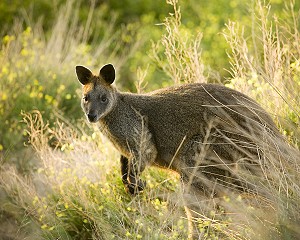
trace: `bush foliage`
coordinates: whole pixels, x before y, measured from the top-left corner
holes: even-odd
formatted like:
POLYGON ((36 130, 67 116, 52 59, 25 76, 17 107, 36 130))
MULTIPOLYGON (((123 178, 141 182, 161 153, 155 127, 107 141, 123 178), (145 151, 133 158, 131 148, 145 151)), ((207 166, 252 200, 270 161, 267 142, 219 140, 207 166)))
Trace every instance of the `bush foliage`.
POLYGON ((218 82, 243 92, 255 99, 270 113, 282 133, 286 136, 289 146, 281 146, 267 160, 273 172, 264 176, 256 184, 263 187, 272 196, 271 200, 257 196, 225 195, 222 200, 233 212, 226 215, 222 209, 214 209, 206 216, 202 215, 196 220, 202 239, 296 239, 300 234, 298 227, 300 223, 299 155, 300 75, 300 57, 299 2, 278 0, 265 4, 259 0, 253 2, 232 0, 228 1, 183 1, 169 0, 165 2, 149 1, 111 1, 48 1, 39 0, 8 3, 4 0, 0 4, 0 22, 3 27, 0 54, 0 169, 0 236, 22 239, 187 239, 187 223, 181 200, 180 180, 176 174, 153 168, 143 174, 148 187, 143 194, 132 198, 124 191, 120 177, 117 153, 96 129, 86 126, 80 106, 80 85, 76 79, 74 65, 86 65, 95 72, 105 63, 112 62, 118 71, 117 82, 118 87, 140 92, 155 89, 164 86, 189 82, 218 82), (246 219, 242 223, 235 219, 246 219))

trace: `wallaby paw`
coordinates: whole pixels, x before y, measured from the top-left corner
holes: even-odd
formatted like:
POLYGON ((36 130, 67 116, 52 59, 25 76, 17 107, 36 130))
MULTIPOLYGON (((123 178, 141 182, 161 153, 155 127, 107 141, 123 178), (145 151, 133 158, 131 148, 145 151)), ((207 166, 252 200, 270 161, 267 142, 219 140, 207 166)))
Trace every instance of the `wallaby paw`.
POLYGON ((146 182, 144 181, 140 180, 136 183, 130 183, 125 185, 126 191, 133 195, 136 195, 143 191, 146 185, 146 182))

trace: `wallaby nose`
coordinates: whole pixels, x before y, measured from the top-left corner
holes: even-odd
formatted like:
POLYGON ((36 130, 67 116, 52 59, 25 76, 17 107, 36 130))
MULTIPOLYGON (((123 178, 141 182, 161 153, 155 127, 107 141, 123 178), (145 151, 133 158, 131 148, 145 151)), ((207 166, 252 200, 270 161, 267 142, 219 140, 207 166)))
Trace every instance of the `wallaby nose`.
POLYGON ((88 113, 87 116, 90 122, 95 122, 97 117, 97 115, 93 113, 88 113))

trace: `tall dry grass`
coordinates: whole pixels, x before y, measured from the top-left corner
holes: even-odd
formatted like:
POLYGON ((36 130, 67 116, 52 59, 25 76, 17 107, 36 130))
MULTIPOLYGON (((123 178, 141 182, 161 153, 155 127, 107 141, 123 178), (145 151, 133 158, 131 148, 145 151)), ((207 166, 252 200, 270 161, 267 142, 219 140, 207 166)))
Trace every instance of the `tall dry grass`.
POLYGON ((144 176, 148 186, 147 194, 132 198, 125 192, 119 170, 118 155, 97 129, 91 136, 81 130, 76 129, 73 125, 62 119, 57 121, 54 127, 50 127, 43 119, 42 114, 38 111, 22 115, 28 128, 29 143, 34 149, 37 164, 28 176, 22 176, 13 165, 2 164, 0 169, 1 201, 1 212, 3 220, 14 219, 14 223, 9 226, 15 230, 0 229, 3 236, 19 239, 27 238, 34 239, 167 239, 175 239, 186 236, 186 221, 180 217, 183 213, 180 208, 176 208, 175 201, 171 206, 165 193, 177 191, 178 176, 161 171, 147 171, 144 176))
POLYGON ((299 61, 300 54, 299 41, 299 13, 294 11, 294 5, 293 1, 287 2, 285 11, 286 15, 286 19, 279 19, 271 13, 271 5, 265 5, 260 1, 256 1, 255 7, 252 11, 252 15, 253 21, 251 30, 252 34, 251 38, 244 36, 245 29, 237 23, 229 22, 227 26, 228 30, 223 33, 231 48, 229 55, 231 66, 230 70, 232 77, 227 85, 243 92, 257 100, 274 118, 277 123, 282 126, 283 130, 296 135, 298 134, 299 118, 299 61))
MULTIPOLYGON (((297 148, 299 141, 299 73, 299 18, 289 5, 292 23, 270 18, 269 6, 257 1, 253 10, 253 26, 251 39, 247 38, 237 23, 229 23, 225 36, 231 47, 230 58, 233 78, 228 80, 227 86, 237 89, 256 99, 272 116, 288 141, 282 139, 269 133, 264 126, 258 125, 256 131, 263 131, 263 139, 244 133, 261 155, 248 155, 254 164, 244 168, 233 169, 230 163, 219 162, 250 188, 237 192, 234 186, 216 185, 204 176, 205 183, 219 193, 219 197, 214 199, 198 199, 183 195, 178 175, 156 169, 149 169, 142 175, 148 186, 142 194, 133 198, 124 192, 119 171, 118 155, 96 129, 89 130, 81 125, 76 127, 56 113, 56 122, 50 126, 39 111, 23 114, 23 120, 27 127, 28 144, 34 151, 30 156, 35 163, 26 175, 22 174, 12 165, 4 161, 5 156, 1 156, 0 175, 0 199, 1 219, 9 223, 1 229, 1 235, 18 239, 186 239, 188 223, 183 211, 182 197, 198 201, 199 211, 193 212, 193 221, 202 239, 297 239, 300 234, 298 227, 300 223, 299 208, 300 191, 299 186, 299 152, 297 148), (210 206, 209 211, 203 210, 203 206, 210 206)), ((174 80, 174 84, 185 82, 206 82, 209 74, 201 60, 201 33, 194 37, 185 35, 180 22, 181 16, 177 1, 170 1, 174 8, 174 15, 165 20, 166 34, 162 38, 161 43, 165 51, 165 56, 157 54, 158 44, 154 48, 153 59, 159 64, 163 64, 162 58, 166 58, 169 64, 160 66, 174 80)), ((48 52, 55 60, 57 56, 60 62, 68 64, 78 46, 85 47, 70 36, 76 32, 63 25, 57 28, 58 37, 50 38, 48 52), (53 56, 50 45, 59 55, 53 56), (58 29, 63 29, 68 32, 59 33, 58 29), (64 44, 64 38, 70 39, 64 44)), ((98 65, 98 60, 91 60, 91 56, 95 57, 102 53, 101 46, 95 55, 89 55, 85 62, 98 65)), ((60 24, 64 24, 72 9, 62 12, 60 24)), ((144 74, 139 73, 141 81, 137 84, 137 88, 142 91, 144 74)), ((228 140, 234 148, 240 148, 241 143, 228 140)), ((207 127, 207 141, 212 136, 212 128, 207 127)), ((200 160, 204 159, 207 150, 203 148, 200 160)), ((79 37, 85 36, 83 29, 79 37)), ((224 118, 228 117, 224 110, 224 118)))
MULTIPOLYGON (((215 164, 222 169, 226 169, 238 179, 246 184, 244 192, 237 192, 234 183, 228 187, 227 181, 216 186, 216 182, 212 181, 201 173, 194 171, 193 178, 199 178, 201 182, 213 192, 219 192, 220 199, 211 199, 212 205, 208 208, 214 212, 203 217, 202 209, 208 207, 208 202, 200 198, 193 198, 189 201, 198 201, 199 212, 194 212, 194 222, 198 223, 207 220, 213 223, 220 221, 229 225, 223 232, 223 236, 245 239, 297 239, 300 235, 298 227, 300 223, 299 206, 299 169, 300 165, 299 140, 299 88, 300 84, 299 65, 299 13, 294 12, 294 2, 292 1, 286 4, 286 19, 279 19, 271 13, 271 5, 260 1, 254 1, 251 11, 252 21, 251 38, 245 35, 246 30, 237 23, 229 22, 224 35, 231 49, 228 53, 232 68, 229 70, 233 77, 227 81, 226 86, 240 91, 256 100, 270 113, 286 140, 276 134, 270 134, 266 128, 258 123, 254 124, 251 136, 238 126, 234 126, 230 131, 238 131, 248 140, 248 146, 242 150, 246 153, 246 159, 239 159, 233 167, 231 162, 224 162, 221 157, 215 164), (256 149, 256 154, 251 153, 250 147, 256 149), (243 169, 243 163, 248 167, 243 169), (242 167, 236 169, 237 165, 242 167), (264 137, 259 138, 255 135, 264 137)), ((201 40, 201 33, 186 39, 180 24, 181 13, 176 1, 169 1, 174 7, 175 13, 164 22, 167 33, 163 37, 160 43, 163 47, 169 64, 163 68, 177 85, 181 82, 206 82, 209 78, 204 75, 205 67, 201 60, 201 51, 196 49, 201 40), (197 65, 196 70, 192 67, 197 65)), ((199 147, 201 151, 197 159, 202 165, 209 149, 199 147)), ((207 142, 212 141, 214 133, 211 124, 207 121, 207 142)), ((246 143, 236 141, 236 139, 226 139, 236 150, 246 143)), ((227 113, 228 107, 224 106, 224 119, 229 119, 227 113)), ((156 61, 161 64, 159 56, 154 54, 156 61)), ((203 238, 207 237, 206 233, 197 232, 203 238)), ((218 133, 222 135, 222 130, 218 133)))
POLYGON ((158 43, 153 43, 151 56, 158 66, 173 80, 175 85, 185 82, 205 82, 204 69, 204 65, 201 58, 201 45, 202 34, 200 31, 193 36, 181 26, 181 15, 180 8, 178 5, 178 0, 168 0, 167 3, 172 5, 174 12, 171 16, 166 18, 162 24, 165 28, 166 32, 158 43), (162 46, 163 52, 163 56, 159 55, 159 50, 162 46))
POLYGON ((300 80, 299 67, 300 50, 299 45, 299 13, 294 11, 294 1, 286 3, 286 19, 279 19, 271 13, 271 5, 265 5, 260 1, 255 1, 255 7, 252 11, 253 20, 251 39, 245 37, 243 28, 236 23, 229 22, 225 37, 231 48, 229 55, 231 63, 231 69, 232 77, 227 86, 237 89, 256 99, 272 116, 289 143, 270 139, 271 143, 257 139, 261 144, 265 144, 264 150, 266 163, 262 168, 265 177, 260 180, 263 184, 263 188, 272 199, 271 207, 273 208, 272 212, 269 229, 274 228, 273 235, 267 237, 281 239, 298 239, 300 235, 298 227, 300 223, 299 208, 299 176, 300 157, 298 148, 300 135, 299 128, 299 84, 300 80))

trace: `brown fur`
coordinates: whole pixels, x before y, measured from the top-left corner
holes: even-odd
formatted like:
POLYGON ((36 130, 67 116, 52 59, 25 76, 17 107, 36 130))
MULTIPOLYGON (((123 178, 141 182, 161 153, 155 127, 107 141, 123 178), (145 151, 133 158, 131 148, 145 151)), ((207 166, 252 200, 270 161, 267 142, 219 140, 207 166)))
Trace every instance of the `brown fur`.
POLYGON ((201 192, 205 195, 211 195, 216 184, 231 186, 234 185, 241 188, 248 187, 235 174, 236 168, 243 168, 252 173, 257 174, 257 165, 254 159, 258 159, 261 152, 253 137, 263 139, 266 134, 281 137, 270 116, 253 100, 241 93, 223 86, 211 84, 190 84, 162 89, 146 94, 139 94, 123 93, 116 90, 111 84, 114 80, 115 73, 112 65, 106 65, 100 71, 99 76, 95 76, 85 67, 77 66, 76 70, 79 81, 83 84, 83 96, 89 98, 82 101, 82 106, 90 121, 98 123, 102 131, 121 153, 121 166, 123 182, 131 193, 135 193, 143 189, 144 185, 139 179, 140 175, 147 165, 154 165, 175 170, 180 174, 188 192, 201 192))

